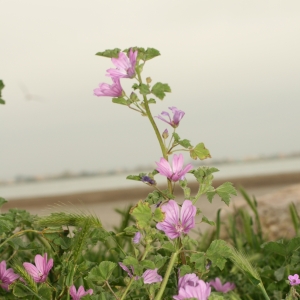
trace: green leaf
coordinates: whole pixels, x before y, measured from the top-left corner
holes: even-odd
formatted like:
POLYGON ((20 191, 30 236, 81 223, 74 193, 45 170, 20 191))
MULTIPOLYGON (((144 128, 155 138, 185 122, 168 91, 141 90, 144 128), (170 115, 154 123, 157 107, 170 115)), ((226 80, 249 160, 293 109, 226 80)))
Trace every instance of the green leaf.
POLYGON ((100 284, 101 283, 108 280, 111 275, 113 271, 117 265, 116 263, 108 261, 102 261, 99 265, 91 269, 91 270, 87 278, 92 281, 95 281, 100 284))
POLYGON ((187 265, 184 265, 180 267, 180 277, 182 277, 187 274, 192 273, 191 267, 187 265))
POLYGON ((171 90, 168 84, 164 84, 159 82, 152 87, 151 93, 155 95, 155 96, 161 100, 163 100, 166 92, 171 92, 171 90))
POLYGON ((38 292, 38 293, 43 299, 47 300, 51 300, 52 298, 52 291, 51 287, 47 286, 46 284, 42 284, 39 289, 38 292))
POLYGON ((124 227, 124 232, 127 234, 134 234, 138 231, 136 227, 134 226, 129 226, 125 228, 124 227))
POLYGON ((5 104, 5 102, 2 98, 1 100, 2 91, 1 93, 2 90, 5 86, 2 80, 0 80, 0 104, 5 104))
POLYGON ((141 180, 140 176, 134 175, 128 175, 126 178, 126 179, 138 181, 142 181, 141 180))
POLYGON ((142 229, 148 227, 152 218, 152 214, 151 209, 149 203, 141 201, 139 201, 137 205, 133 207, 130 211, 130 214, 132 214, 136 220, 137 222, 137 226, 142 229))
POLYGON ((154 261, 156 268, 160 269, 161 268, 163 267, 168 260, 170 258, 167 256, 163 256, 159 254, 157 255, 155 255, 153 261, 154 259, 154 261))
POLYGON ((147 61, 151 59, 160 55, 160 52, 157 50, 153 48, 147 48, 146 52, 145 50, 145 55, 144 60, 147 61))
POLYGON ((195 267, 198 271, 202 273, 206 271, 206 264, 207 258, 204 252, 198 252, 200 253, 195 253, 191 255, 190 261, 195 263, 195 267))
POLYGON ((23 298, 27 296, 30 297, 30 293, 31 294, 23 285, 19 284, 18 284, 14 286, 13 290, 13 294, 17 297, 23 298))
POLYGON ((0 95, 1 97, 1 92, 2 90, 5 86, 2 80, 0 80, 0 95))
POLYGON ((158 222, 162 222, 165 218, 165 213, 163 212, 162 211, 160 208, 156 208, 154 212, 153 217, 154 221, 158 222))
POLYGON ((143 268, 147 269, 151 269, 153 270, 155 269, 155 265, 153 261, 148 260, 145 260, 141 261, 141 266, 142 264, 143 268))
POLYGON ((142 95, 146 95, 151 93, 150 92, 149 87, 145 84, 140 84, 138 87, 139 90, 142 95))
POLYGON ((286 245, 283 244, 282 241, 279 241, 275 242, 267 242, 261 245, 261 249, 262 248, 266 251, 270 253, 273 253, 271 252, 284 256, 286 256, 286 245))
POLYGON ((185 148, 187 148, 192 147, 192 146, 189 140, 185 139, 182 140, 181 139, 178 143, 185 148))
POLYGON ((0 209, 3 205, 3 204, 7 203, 7 200, 3 199, 5 198, 0 197, 0 209))
POLYGON ((127 256, 123 261, 124 264, 128 266, 134 266, 139 264, 139 262, 136 258, 131 256, 127 256))
POLYGON ((190 149, 190 154, 191 158, 195 159, 195 161, 198 157, 201 160, 208 159, 206 158, 211 158, 211 156, 209 150, 205 148, 205 147, 204 143, 198 143, 191 151, 190 149))
POLYGON ((212 226, 215 226, 215 222, 211 221, 209 221, 204 215, 202 218, 202 222, 206 223, 212 226))
POLYGON ((148 101, 149 104, 155 104, 156 102, 156 100, 152 98, 151 97, 148 101))
POLYGON ((54 244, 58 245, 59 246, 63 249, 65 249, 63 250, 69 249, 72 244, 72 239, 67 237, 61 238, 63 237, 58 237, 60 238, 57 238, 53 240, 54 244))
POLYGON ((98 56, 106 57, 110 58, 115 57, 113 58, 118 58, 119 52, 122 50, 118 48, 114 48, 116 49, 108 50, 103 51, 105 52, 99 52, 95 54, 98 56))
POLYGON ((300 246, 300 237, 294 237, 296 238, 292 238, 288 243, 286 249, 287 249, 288 255, 292 255, 294 251, 295 251, 299 250, 300 246))
POLYGON ((225 241, 221 240, 214 240, 209 247, 206 253, 207 257, 207 258, 211 260, 213 266, 217 266, 220 270, 224 270, 223 269, 227 260, 231 255, 231 250, 230 248, 225 241))
POLYGON ((282 267, 281 267, 274 272, 274 275, 277 281, 281 281, 284 277, 286 269, 286 267, 284 266, 282 267))
POLYGON ((166 250, 170 252, 175 252, 176 250, 174 246, 171 242, 165 242, 164 245, 163 243, 161 248, 166 250))
POLYGON ((124 105, 128 105, 127 100, 122 97, 117 97, 119 98, 112 98, 112 102, 118 104, 124 105))
POLYGON ((175 142, 179 142, 180 138, 178 134, 175 132, 172 134, 175 141, 175 142))
POLYGON ((115 268, 116 268, 117 264, 113 262, 107 261, 102 261, 99 266, 99 269, 103 278, 103 279, 108 280, 112 273, 115 268))
POLYGON ((231 195, 237 195, 237 193, 235 189, 232 184, 233 183, 227 182, 225 182, 220 186, 217 188, 216 188, 215 192, 219 195, 222 201, 226 203, 225 204, 229 206, 230 202, 231 195))

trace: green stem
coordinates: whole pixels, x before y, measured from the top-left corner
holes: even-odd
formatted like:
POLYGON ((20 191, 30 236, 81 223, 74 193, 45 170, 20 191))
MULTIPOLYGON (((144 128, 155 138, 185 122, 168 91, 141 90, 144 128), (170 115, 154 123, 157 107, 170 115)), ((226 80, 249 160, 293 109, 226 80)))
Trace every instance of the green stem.
MULTIPOLYGON (((151 113, 147 98, 144 94, 143 97, 143 101, 146 113, 151 124, 154 130, 160 146, 162 153, 163 157, 168 161, 168 157, 167 150, 165 147, 162 137, 159 131, 151 113)), ((168 181, 168 188, 170 193, 172 193, 172 187, 171 182, 168 178, 167 183, 168 181)), ((138 73, 138 80, 141 84, 142 82, 142 80, 140 74, 138 73)))
POLYGON ((266 300, 270 300, 270 299, 267 293, 266 292, 266 291, 263 285, 261 284, 263 283, 259 283, 258 285, 262 292, 264 297, 265 297, 266 300))
POLYGON ((155 300, 159 300, 162 299, 163 294, 165 289, 170 275, 173 268, 174 263, 175 263, 179 252, 177 251, 173 253, 169 262, 169 264, 163 280, 159 291, 155 298, 155 300))
POLYGON ((132 278, 131 279, 124 293, 120 299, 121 300, 125 299, 126 296, 132 284, 135 279, 134 277, 132 278))

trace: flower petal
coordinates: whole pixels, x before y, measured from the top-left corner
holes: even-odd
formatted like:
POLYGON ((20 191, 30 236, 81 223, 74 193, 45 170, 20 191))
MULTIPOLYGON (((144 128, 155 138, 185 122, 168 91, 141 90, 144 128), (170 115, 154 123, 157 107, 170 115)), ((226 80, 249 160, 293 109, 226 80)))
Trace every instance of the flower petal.
POLYGON ((195 217, 197 209, 196 208, 192 203, 190 200, 185 200, 183 203, 181 210, 181 222, 184 229, 184 232, 187 233, 193 228, 195 227, 195 217))
POLYGON ((157 273, 158 268, 157 270, 157 268, 153 270, 149 269, 144 272, 142 276, 144 280, 144 284, 149 284, 159 282, 163 281, 162 280, 162 276, 157 273))
POLYGON ((182 172, 183 161, 184 159, 182 154, 177 155, 175 154, 174 154, 172 163, 173 169, 173 173, 175 173, 175 174, 180 172, 181 170, 182 172))

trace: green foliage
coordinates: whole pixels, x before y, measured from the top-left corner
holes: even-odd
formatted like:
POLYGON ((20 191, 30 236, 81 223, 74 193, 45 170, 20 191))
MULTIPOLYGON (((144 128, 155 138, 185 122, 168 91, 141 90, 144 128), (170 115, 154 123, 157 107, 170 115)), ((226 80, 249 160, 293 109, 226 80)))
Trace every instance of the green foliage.
POLYGON ((125 105, 129 105, 130 103, 130 102, 122 97, 117 97, 119 98, 112 98, 112 102, 118 104, 125 105))
POLYGON ((151 93, 161 100, 163 100, 166 95, 165 93, 167 92, 171 92, 171 89, 168 84, 164 84, 160 82, 158 82, 153 87, 152 86, 151 93))
POLYGON ((201 160, 208 159, 206 158, 211 158, 211 156, 209 150, 205 148, 205 147, 204 143, 198 143, 194 148, 190 150, 190 155, 192 159, 196 160, 197 158, 201 160))
POLYGON ((185 139, 181 140, 179 136, 175 131, 173 134, 174 142, 176 142, 172 145, 177 144, 178 144, 184 147, 185 148, 189 148, 193 146, 191 145, 189 140, 185 139))
POLYGON ((222 184, 222 185, 215 189, 210 191, 207 191, 206 194, 209 201, 211 202, 214 196, 217 194, 226 205, 229 206, 230 202, 231 195, 237 195, 236 191, 231 182, 226 182, 222 184))
POLYGON ((5 104, 5 101, 1 98, 2 96, 2 90, 5 86, 2 80, 0 80, 0 104, 5 104))
POLYGON ((118 58, 118 55, 121 50, 122 49, 116 48, 111 50, 106 50, 102 52, 97 52, 96 55, 99 56, 111 58, 118 58))
POLYGON ((145 228, 149 226, 150 222, 152 219, 152 212, 149 204, 146 202, 139 201, 137 205, 132 208, 131 211, 132 216, 136 219, 138 228, 144 229, 145 228))

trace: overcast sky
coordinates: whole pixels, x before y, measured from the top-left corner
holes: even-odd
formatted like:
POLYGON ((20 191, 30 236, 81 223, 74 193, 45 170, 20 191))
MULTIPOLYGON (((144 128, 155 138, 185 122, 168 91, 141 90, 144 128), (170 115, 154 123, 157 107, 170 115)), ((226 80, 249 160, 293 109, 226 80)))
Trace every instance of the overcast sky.
MULTIPOLYGON (((150 76, 154 82, 168 83, 172 89, 172 93, 152 107, 154 116, 174 105, 187 112, 178 129, 179 135, 191 140, 193 144, 204 142, 214 158, 241 158, 251 155, 268 155, 276 153, 288 153, 300 150, 299 128, 300 96, 300 1, 271 1, 193 0, 182 1, 166 0, 78 1, 70 0, 1 0, 0 23, 0 77, 6 85, 2 97, 8 102, 0 108, 0 180, 20 174, 52 174, 64 171, 103 170, 151 164, 159 160, 161 154, 153 132, 148 121, 126 107, 112 104, 109 97, 94 97, 93 90, 101 82, 111 81, 104 75, 107 69, 113 67, 110 59, 95 56, 96 52, 117 47, 123 49, 131 46, 154 47, 161 51, 161 56, 148 62, 144 68, 143 77, 150 76)), ((122 83, 129 94, 132 82, 125 78, 122 83)), ((159 122, 161 132, 166 128, 165 123, 159 122)))

